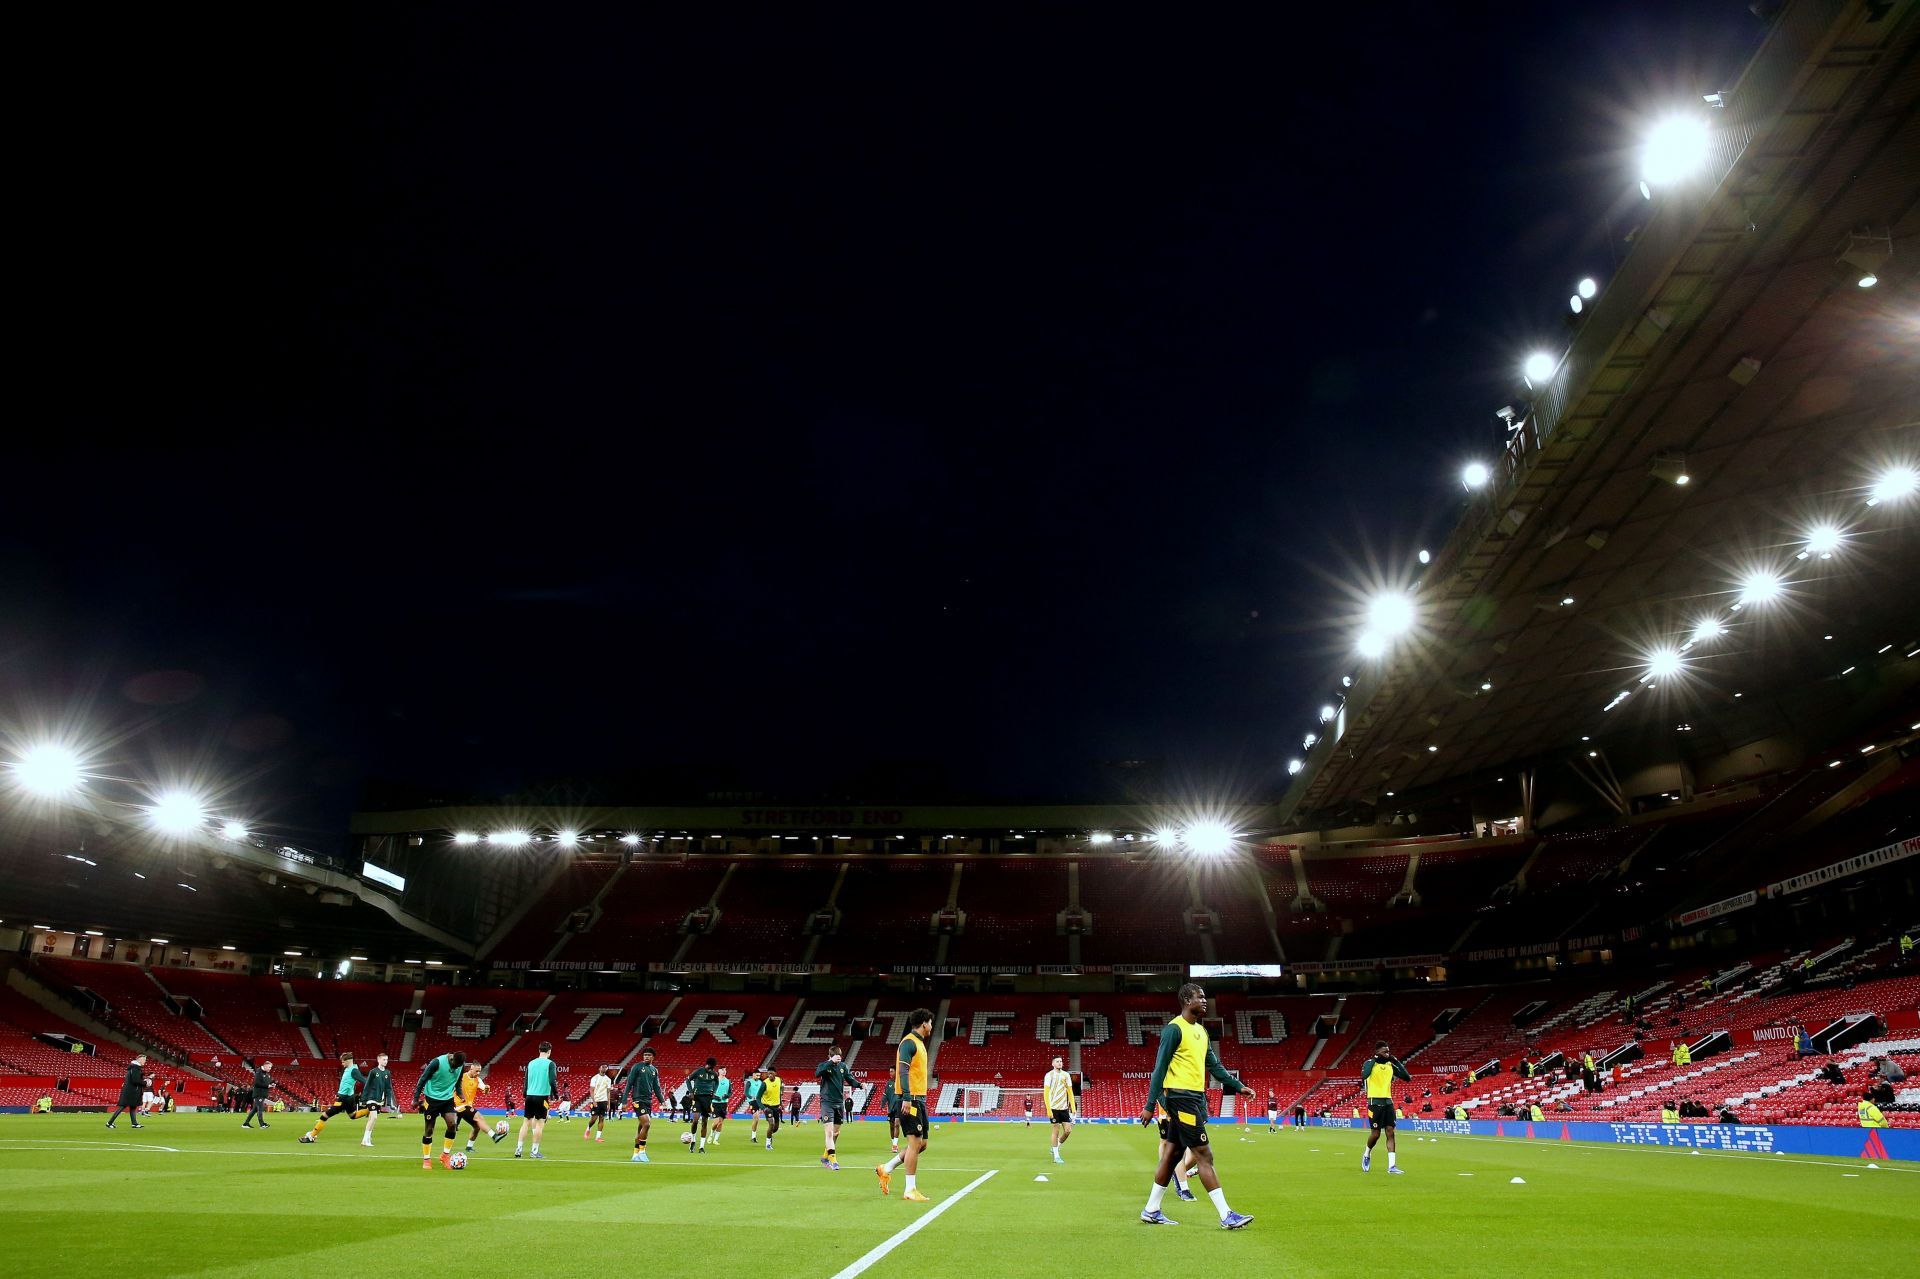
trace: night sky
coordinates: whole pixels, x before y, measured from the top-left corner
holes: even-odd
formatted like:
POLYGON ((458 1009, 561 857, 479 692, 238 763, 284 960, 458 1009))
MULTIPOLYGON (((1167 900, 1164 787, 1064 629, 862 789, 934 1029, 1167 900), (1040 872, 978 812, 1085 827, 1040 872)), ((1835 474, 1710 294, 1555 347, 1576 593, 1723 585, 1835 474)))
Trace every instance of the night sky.
POLYGON ((252 819, 333 843, 357 804, 541 790, 572 778, 603 799, 695 799, 714 791, 937 799, 1101 798, 1161 784, 1268 793, 1351 644, 1343 589, 1443 538, 1459 510, 1458 465, 1496 449, 1513 368, 1530 345, 1559 346, 1572 281, 1608 274, 1638 213, 1632 145, 1647 116, 1730 82, 1765 33, 1743 3, 1616 4, 1173 7, 633 6, 263 8, 247 17, 67 15, 19 51, 38 71, 14 195, 22 315, 0 543, 0 716, 15 742, 64 724, 129 776, 217 778, 252 819))

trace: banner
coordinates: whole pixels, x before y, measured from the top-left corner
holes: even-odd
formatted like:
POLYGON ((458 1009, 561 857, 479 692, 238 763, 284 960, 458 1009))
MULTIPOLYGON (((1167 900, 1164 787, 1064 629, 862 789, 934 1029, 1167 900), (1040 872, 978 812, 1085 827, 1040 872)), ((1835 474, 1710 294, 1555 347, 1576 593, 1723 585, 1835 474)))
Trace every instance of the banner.
POLYGON ((1446 962, 1446 956, 1439 954, 1423 954, 1337 961, 1288 964, 1286 970, 1296 973, 1328 973, 1361 972, 1391 969, 1439 966, 1446 962))
POLYGON ((1914 837, 1769 885, 1766 892, 1769 899, 1790 895, 1817 887, 1920 854, 1920 837, 1914 837))
POLYGON ((1688 911, 1674 917, 1674 922, 1684 927, 1729 914, 1755 905, 1758 900, 1757 891, 1751 891, 1688 911))
MULTIPOLYGON (((1690 1148, 1699 1150, 1814 1155, 1852 1159, 1920 1161, 1920 1130, 1790 1125, 1774 1126, 1713 1123, 1708 1121, 1674 1124, 1565 1121, 1550 1117, 1536 1124, 1523 1119, 1454 1121, 1401 1119, 1400 1132, 1449 1134, 1458 1137, 1497 1138, 1546 1142, 1581 1142, 1690 1148)), ((1366 1129, 1368 1119, 1329 1118, 1308 1120, 1315 1127, 1366 1129)))

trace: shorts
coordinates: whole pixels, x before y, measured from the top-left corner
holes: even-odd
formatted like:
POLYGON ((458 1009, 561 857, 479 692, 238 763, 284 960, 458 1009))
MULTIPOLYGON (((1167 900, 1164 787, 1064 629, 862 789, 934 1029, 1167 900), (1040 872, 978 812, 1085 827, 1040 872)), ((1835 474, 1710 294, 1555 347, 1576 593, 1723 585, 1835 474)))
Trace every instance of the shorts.
POLYGON ((1184 1091, 1169 1091, 1163 1094, 1161 1104, 1166 1114, 1164 1139, 1181 1149, 1198 1149, 1208 1146, 1206 1099, 1204 1093, 1184 1091))
POLYGON ((430 1121, 435 1118, 455 1114, 457 1104, 454 1098, 449 1097, 444 1099, 422 1098, 422 1113, 430 1121))
POLYGON ((602 1101, 595 1101, 591 1107, 591 1117, 596 1120, 603 1120, 607 1117, 610 1107, 610 1103, 602 1101))
POLYGON ((767 1103, 763 1102, 760 1108, 763 1114, 771 1118, 778 1118, 781 1113, 781 1105, 777 1102, 767 1103))
POLYGON ((548 1118, 548 1097, 526 1097, 522 1115, 528 1120, 544 1120, 548 1118))
POLYGON ((717 1099, 710 1097, 696 1097, 692 1100, 690 1114, 694 1117, 716 1117, 723 1113, 721 1104, 717 1099))
POLYGON ((1396 1127, 1396 1105, 1390 1101, 1373 1101, 1369 1103, 1369 1125, 1371 1130, 1391 1130, 1396 1127))
POLYGON ((1049 1112, 1050 1122, 1057 1124, 1069 1124, 1073 1122, 1072 1112, 1067 1109, 1051 1109, 1049 1112))
POLYGON ((820 1121, 827 1124, 842 1125, 847 1122, 847 1106, 843 1105, 823 1105, 821 1109, 820 1121))
POLYGON ((889 1101, 886 1106, 886 1112, 887 1118, 891 1121, 897 1122, 900 1117, 900 1101, 896 1098, 889 1101))
POLYGON ((899 1107, 899 1119, 903 1136, 925 1139, 929 1136, 930 1125, 925 1099, 901 1099, 899 1107))

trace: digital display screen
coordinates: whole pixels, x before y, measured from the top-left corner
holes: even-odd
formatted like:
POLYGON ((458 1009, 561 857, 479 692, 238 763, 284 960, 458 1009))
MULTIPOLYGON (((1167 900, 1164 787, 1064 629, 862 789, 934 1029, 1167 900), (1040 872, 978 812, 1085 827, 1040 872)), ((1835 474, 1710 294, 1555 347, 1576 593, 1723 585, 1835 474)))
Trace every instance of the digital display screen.
POLYGON ((1276 963, 1254 964, 1198 964, 1190 966, 1190 976, 1195 978, 1212 977, 1244 977, 1277 978, 1283 976, 1283 966, 1276 963))
POLYGON ((372 881, 392 888, 398 891, 404 891, 406 884, 405 878, 370 862, 363 862, 362 873, 363 877, 372 881))

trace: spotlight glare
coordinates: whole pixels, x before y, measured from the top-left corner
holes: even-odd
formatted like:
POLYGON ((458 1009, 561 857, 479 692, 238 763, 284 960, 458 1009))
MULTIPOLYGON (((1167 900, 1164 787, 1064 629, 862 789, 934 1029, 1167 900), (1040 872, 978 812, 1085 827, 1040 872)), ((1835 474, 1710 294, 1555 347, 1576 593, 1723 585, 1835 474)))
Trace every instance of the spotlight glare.
POLYGON ((1415 614, 1413 602, 1406 594, 1390 592, 1375 597, 1368 605, 1368 629, 1389 639, 1404 633, 1412 627, 1415 614))
POLYGON ((1591 300, 1597 293, 1597 283, 1591 276, 1580 280, 1577 286, 1577 293, 1583 299, 1591 300))
POLYGON ((1460 477, 1464 487, 1471 490, 1483 487, 1491 479, 1491 469, 1484 462, 1474 461, 1463 467, 1460 477))
POLYGON ((1869 504, 1875 505, 1887 501, 1896 501, 1910 496, 1920 489, 1920 475, 1910 466, 1898 465, 1887 468, 1876 480, 1870 492, 1869 504))
POLYGON ((148 810, 150 819, 155 827, 168 834, 184 834, 200 825, 205 820, 205 807, 202 800, 189 792, 176 790, 161 793, 148 810))
POLYGON ((1529 355, 1525 360, 1522 367, 1523 374, 1530 383, 1540 384, 1551 378, 1557 366, 1557 360, 1551 354, 1544 352, 1536 352, 1529 355))
POLYGON ((1662 121, 1649 132, 1642 154, 1641 174, 1644 181, 1655 188, 1675 183, 1692 175, 1705 166, 1709 156, 1710 133, 1705 121, 1697 117, 1675 116, 1662 121))
POLYGON ((531 838, 529 832, 515 830, 490 833, 486 838, 489 845, 503 847, 522 847, 530 842, 531 838))
POLYGON ((1684 668, 1684 661, 1679 653, 1672 649, 1661 649, 1650 654, 1647 660, 1647 674, 1655 679, 1665 679, 1679 674, 1684 668))
POLYGON ((1153 832, 1153 841, 1159 845, 1169 847, 1177 845, 1180 838, 1178 832, 1171 829, 1163 829, 1153 832))
POLYGON ((1749 574, 1743 581, 1738 602, 1743 606, 1750 604, 1770 602, 1781 594, 1783 586, 1778 574, 1770 570, 1758 570, 1749 574))
POLYGON ((1287 773, 1291 776, 1297 775, 1304 769, 1304 764, 1302 760, 1295 758, 1288 761, 1287 768, 1287 773))
POLYGON ((1319 711, 1319 718, 1320 722, 1325 723, 1331 722, 1336 716, 1336 710, 1334 706, 1330 704, 1323 704, 1319 711))
POLYGON ((477 833, 469 832, 456 832, 453 836, 453 841, 456 845, 465 846, 473 845, 479 843, 480 837, 477 833))
POLYGON ((1094 845, 1110 845, 1115 841, 1112 832, 1102 831, 1093 831, 1089 837, 1089 842, 1094 845))
POLYGON ((1697 622, 1691 633, 1691 643, 1698 644, 1716 638, 1723 634, 1725 630, 1724 624, 1717 618, 1705 618, 1697 622))
POLYGON ((1857 282, 1859 288, 1873 288, 1879 281, 1878 276, 1872 272, 1868 272, 1860 277, 1857 282))
POLYGON ((247 827, 239 821, 229 820, 222 825, 221 832, 222 837, 231 840, 237 840, 244 839, 248 833, 247 827))
POLYGON ((1316 734, 1309 732, 1304 735, 1302 749, 1310 751, 1319 739, 1316 734))
POLYGON ((1806 552, 1828 559, 1833 552, 1839 548, 1844 536, 1836 526, 1822 524, 1807 531, 1805 548, 1806 552))
POLYGON ((631 846, 638 845, 641 841, 640 835, 634 833, 629 833, 621 835, 619 842, 624 845, 631 846))
POLYGON ((1190 851, 1203 856, 1219 856, 1231 850, 1235 836, 1225 825, 1215 822, 1202 822, 1189 827, 1184 834, 1184 844, 1190 851))
POLYGON ((573 846, 578 844, 580 838, 578 832, 564 829, 556 834, 556 841, 565 846, 573 846))
POLYGON ((1368 631, 1361 634, 1357 642, 1357 650, 1362 656, 1370 658, 1379 657, 1384 653, 1386 646, 1385 640, 1375 633, 1368 631))
POLYGON ((82 770, 79 755, 70 748, 55 744, 46 744, 27 749, 12 766, 15 779, 23 788, 39 796, 55 798, 71 794, 80 789, 82 782, 82 770))
POLYGON ((1571 312, 1576 315, 1581 313, 1584 308, 1584 302, 1577 294, 1569 297, 1569 304, 1571 312))

